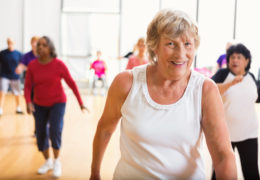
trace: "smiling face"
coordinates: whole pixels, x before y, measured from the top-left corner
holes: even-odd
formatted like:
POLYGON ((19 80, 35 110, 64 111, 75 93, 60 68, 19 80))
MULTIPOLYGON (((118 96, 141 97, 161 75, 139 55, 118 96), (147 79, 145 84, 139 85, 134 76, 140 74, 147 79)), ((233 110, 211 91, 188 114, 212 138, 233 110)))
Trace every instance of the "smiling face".
POLYGON ((155 51, 158 61, 157 59, 159 69, 164 73, 167 79, 174 80, 178 80, 185 77, 189 76, 190 72, 190 68, 194 59, 196 50, 195 45, 195 41, 193 37, 189 36, 181 35, 181 36, 171 39, 165 36, 161 36, 159 42, 157 49, 155 51))
POLYGON ((229 60, 229 69, 236 75, 244 75, 246 71, 247 70, 245 70, 249 62, 249 60, 245 58, 245 56, 243 54, 239 53, 234 53, 230 55, 229 60))

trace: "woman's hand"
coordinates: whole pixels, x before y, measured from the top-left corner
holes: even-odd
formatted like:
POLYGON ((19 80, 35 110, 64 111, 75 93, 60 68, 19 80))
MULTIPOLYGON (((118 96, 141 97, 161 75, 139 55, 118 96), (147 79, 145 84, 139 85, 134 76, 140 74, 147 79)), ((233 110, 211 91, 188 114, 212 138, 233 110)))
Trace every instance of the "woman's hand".
POLYGON ((237 75, 232 81, 232 85, 234 85, 242 81, 243 80, 243 76, 241 75, 237 75))
POLYGON ((30 114, 36 111, 35 110, 33 103, 29 103, 25 106, 27 106, 27 113, 30 114))
POLYGON ((82 105, 81 104, 81 109, 84 113, 85 109, 89 114, 91 112, 89 110, 86 106, 82 105))

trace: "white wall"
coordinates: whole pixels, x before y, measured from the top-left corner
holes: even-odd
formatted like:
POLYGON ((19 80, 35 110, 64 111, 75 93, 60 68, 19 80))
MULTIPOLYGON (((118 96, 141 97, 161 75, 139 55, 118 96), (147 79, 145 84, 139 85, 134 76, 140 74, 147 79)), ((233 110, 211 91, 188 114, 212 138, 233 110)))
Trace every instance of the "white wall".
POLYGON ((1 31, 0 36, 0 49, 6 48, 6 37, 12 37, 16 43, 16 48, 23 52, 30 50, 30 40, 33 35, 37 35, 41 36, 46 35, 50 37, 53 40, 57 50, 59 53, 60 45, 60 12, 61 0, 0 0, 0 27, 1 31))
POLYGON ((37 35, 41 36, 45 35, 50 37, 54 42, 56 48, 59 53, 60 47, 60 20, 61 4, 61 0, 24 0, 25 4, 24 14, 25 28, 24 34, 25 46, 25 51, 28 51, 30 48, 30 40, 32 36, 37 35))
POLYGON ((147 36, 146 35, 146 33, 147 27, 154 16, 159 9, 159 0, 122 0, 122 19, 121 46, 121 55, 123 55, 127 53, 128 52, 133 50, 133 46, 137 43, 138 38, 147 36))
POLYGON ((23 47, 23 43, 22 45, 23 39, 23 7, 23 0, 0 0, 0 50, 7 48, 7 43, 6 41, 8 37, 12 37, 13 39, 16 43, 16 49, 20 50, 21 51, 23 47))
MULTIPOLYGON (((53 39, 59 55, 61 54, 61 47, 66 45, 61 37, 61 4, 62 0, 0 0, 0 50, 6 48, 6 41, 7 37, 12 37, 16 43, 16 48, 24 53, 30 49, 30 38, 34 35, 46 35, 53 39)), ((217 0, 213 1, 203 0, 199 0, 199 25, 201 37, 201 45, 198 52, 197 63, 197 67, 214 66, 219 55, 225 52, 225 43, 231 40, 233 36, 234 10, 234 4, 235 0, 217 0)), ((149 23, 156 13, 161 8, 171 8, 184 10, 195 18, 197 7, 196 0, 131 0, 122 0, 121 33, 120 35, 121 39, 115 39, 114 42, 121 42, 120 52, 115 52, 114 58, 119 54, 122 55, 131 50, 139 37, 146 35, 146 30, 149 23)), ((250 49, 253 56, 252 71, 256 76, 260 61, 260 55, 257 42, 260 40, 260 23, 255 20, 260 14, 258 10, 260 6, 259 0, 252 0, 250 1, 238 1, 238 8, 236 41, 244 43, 250 49)), ((84 0, 75 0, 74 4, 82 3, 84 0)), ((110 45, 116 47, 118 43, 113 43, 110 45)), ((106 35, 106 28, 104 28, 104 34, 106 35)), ((117 2, 115 0, 110 2, 117 2)), ((122 69, 125 67, 121 65, 122 69)), ((118 28, 116 25, 114 28, 118 28)))
POLYGON ((260 53, 259 48, 260 48, 258 43, 260 42, 260 23, 258 19, 259 16, 260 18, 260 13, 259 9, 260 5, 260 1, 258 0, 252 0, 248 1, 248 2, 244 0, 245 1, 239 1, 237 11, 238 11, 237 22, 237 31, 236 38, 238 42, 241 42, 247 46, 251 52, 252 57, 251 72, 252 72, 256 75, 258 75, 258 70, 260 66, 260 53))

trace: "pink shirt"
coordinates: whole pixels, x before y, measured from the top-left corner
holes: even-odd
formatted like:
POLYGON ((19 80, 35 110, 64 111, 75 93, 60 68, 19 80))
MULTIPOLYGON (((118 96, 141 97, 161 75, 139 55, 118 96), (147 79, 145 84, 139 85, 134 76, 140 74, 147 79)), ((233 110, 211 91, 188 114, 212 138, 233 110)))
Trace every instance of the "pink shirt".
POLYGON ((31 93, 33 87, 34 97, 33 102, 41 106, 51 106, 57 103, 62 103, 66 102, 66 96, 61 81, 63 78, 68 85, 73 91, 80 105, 84 105, 81 98, 77 87, 75 82, 72 78, 67 67, 61 60, 55 58, 47 64, 41 64, 36 60, 31 62, 28 67, 26 75, 25 86, 25 98, 27 103, 31 102, 31 93))
POLYGON ((91 65, 91 69, 94 69, 95 73, 95 75, 97 75, 100 79, 104 74, 105 76, 105 70, 106 70, 104 61, 100 60, 95 60, 91 65))
POLYGON ((148 62, 148 60, 147 59, 143 59, 141 60, 137 57, 134 55, 132 55, 132 57, 131 55, 128 61, 128 63, 126 69, 131 69, 135 67, 135 66, 144 65, 142 64, 147 64, 148 62))

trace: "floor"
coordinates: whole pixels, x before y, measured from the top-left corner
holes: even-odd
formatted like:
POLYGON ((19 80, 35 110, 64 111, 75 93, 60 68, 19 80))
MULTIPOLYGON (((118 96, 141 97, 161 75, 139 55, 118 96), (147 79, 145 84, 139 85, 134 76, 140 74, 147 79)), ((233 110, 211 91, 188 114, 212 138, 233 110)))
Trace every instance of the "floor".
MULTIPOLYGON (((15 115, 15 107, 14 98, 11 94, 7 95, 4 107, 4 113, 0 118, 0 180, 33 180, 56 179, 52 177, 52 171, 44 175, 37 175, 37 170, 42 164, 44 160, 42 156, 38 151, 36 147, 36 140, 33 135, 34 127, 34 121, 31 115, 26 114, 22 115, 15 115)), ((81 111, 75 97, 71 91, 67 91, 68 99, 66 110, 61 153, 61 157, 63 173, 59 180, 81 180, 89 178, 92 152, 92 142, 98 120, 103 110, 105 100, 105 96, 96 95, 96 96, 89 95, 87 92, 81 91, 83 100, 90 110, 90 113, 81 111)), ((118 127, 110 142, 107 150, 104 156, 101 172, 102 179, 111 179, 115 167, 120 155, 119 146, 119 127, 118 127)), ((204 143, 203 152, 204 156, 207 179, 210 179, 211 169, 211 161, 207 149, 204 143)), ((239 163, 239 159, 236 152, 237 159, 239 180, 242 179, 241 169, 239 163)), ((256 105, 256 106, 260 118, 260 106, 256 105)), ((22 104, 23 109, 25 110, 25 104, 23 99, 22 104)))

